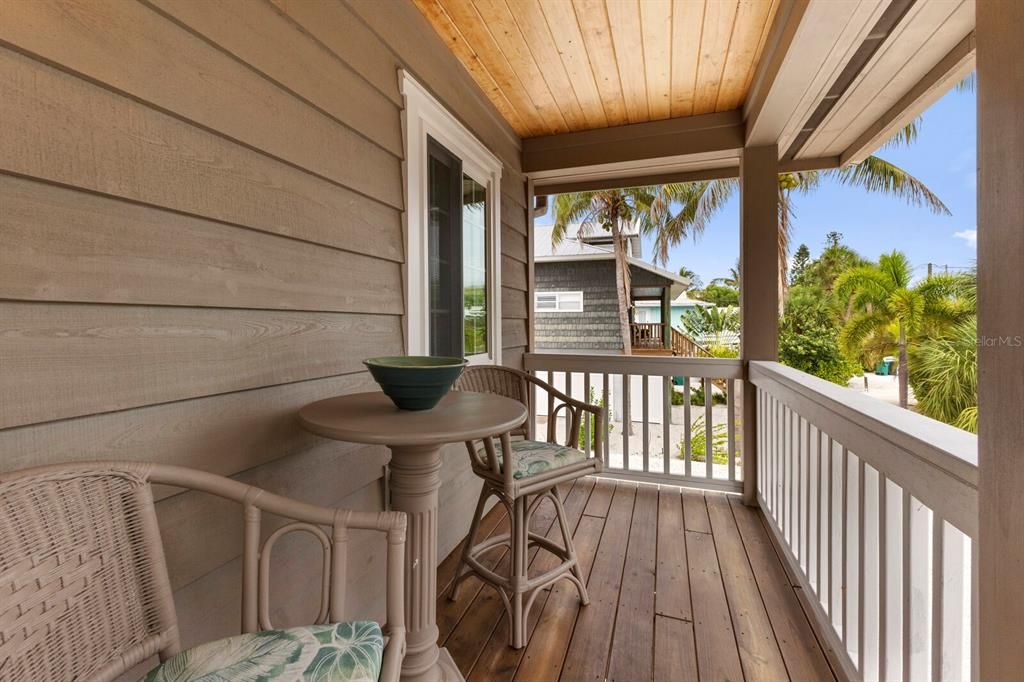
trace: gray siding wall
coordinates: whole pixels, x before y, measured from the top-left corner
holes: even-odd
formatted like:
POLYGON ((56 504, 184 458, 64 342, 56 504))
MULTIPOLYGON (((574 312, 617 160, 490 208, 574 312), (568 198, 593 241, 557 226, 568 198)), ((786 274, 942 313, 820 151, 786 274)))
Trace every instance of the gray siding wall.
MULTIPOLYGON (((0 471, 75 460, 134 459, 197 467, 315 503, 378 511, 387 450, 317 438, 299 428, 294 412, 314 399, 375 388, 360 362, 365 356, 404 353, 402 131, 398 68, 408 69, 502 160, 502 326, 505 364, 520 366, 527 341, 528 239, 519 140, 410 0, 155 0, 151 2, 34 0, 4 3, 0 31, 0 242, 0 471)), ((185 645, 239 632, 241 509, 195 494, 162 489, 157 507, 185 645)), ((272 621, 281 627, 308 621, 319 600, 320 557, 312 542, 289 539, 274 562, 272 621)), ((460 444, 445 452, 438 526, 441 557, 466 533, 480 484, 460 444)), ((350 544, 348 606, 352 617, 382 616, 384 544, 376 534, 355 533, 350 544)))
POLYGON ((583 291, 583 312, 536 312, 534 319, 535 346, 540 350, 565 350, 572 349, 595 350, 621 350, 621 343, 619 338, 614 267, 612 261, 535 263, 535 288, 536 292, 555 291, 583 291))

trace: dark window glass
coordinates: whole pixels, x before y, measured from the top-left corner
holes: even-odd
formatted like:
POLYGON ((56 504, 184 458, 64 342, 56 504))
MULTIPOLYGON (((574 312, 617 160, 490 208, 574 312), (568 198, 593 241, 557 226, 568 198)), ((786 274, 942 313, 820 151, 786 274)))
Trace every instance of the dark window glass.
POLYGON ((430 317, 430 355, 462 357, 462 256, 461 252, 462 234, 462 173, 460 160, 435 141, 428 139, 428 257, 430 317))

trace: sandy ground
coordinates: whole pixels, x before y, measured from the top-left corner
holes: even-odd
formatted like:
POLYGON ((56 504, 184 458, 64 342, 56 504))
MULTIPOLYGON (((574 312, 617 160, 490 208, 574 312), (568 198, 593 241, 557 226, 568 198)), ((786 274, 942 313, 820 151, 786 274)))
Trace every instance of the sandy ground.
MULTIPOLYGON (((685 460, 679 456, 680 446, 684 437, 685 412, 683 406, 673 406, 669 437, 669 472, 675 474, 685 474, 685 460)), ((647 432, 648 472, 663 473, 665 462, 663 428, 660 423, 651 423, 647 432)), ((629 471, 644 472, 644 435, 642 422, 635 421, 628 439, 629 449, 629 471)), ((623 468, 623 429, 621 421, 613 421, 610 439, 610 463, 613 468, 623 468)), ((712 421, 714 425, 727 423, 727 406, 715 404, 712 409, 712 421)), ((728 464, 713 464, 712 478, 728 480, 728 464)), ((691 462, 691 476, 705 476, 706 462, 691 462)), ((704 415, 704 407, 693 405, 690 412, 691 425, 704 415)), ((537 417, 537 433, 544 433, 546 428, 546 418, 537 417)), ((741 478, 741 464, 738 456, 736 465, 737 479, 741 478)), ((564 430, 564 422, 560 417, 559 428, 564 430)), ((740 443, 737 437, 737 454, 740 450, 740 443)))
MULTIPOLYGON (((862 377, 852 377, 848 383, 848 387, 864 394, 894 405, 899 405, 898 386, 898 376, 881 376, 873 374, 866 374, 862 377), (867 389, 865 389, 865 376, 867 380, 867 389)), ((911 407, 917 404, 912 389, 908 387, 908 403, 911 407)))

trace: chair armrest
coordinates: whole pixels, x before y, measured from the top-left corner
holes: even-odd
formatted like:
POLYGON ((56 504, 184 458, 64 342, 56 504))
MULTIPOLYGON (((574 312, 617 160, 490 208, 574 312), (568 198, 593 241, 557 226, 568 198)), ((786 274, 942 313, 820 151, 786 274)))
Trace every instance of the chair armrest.
POLYGON ((604 435, 605 408, 601 407, 571 397, 544 381, 528 374, 528 380, 534 385, 545 391, 549 397, 548 429, 547 438, 549 442, 557 443, 556 427, 558 412, 564 409, 571 414, 571 419, 567 417, 567 429, 565 446, 578 447, 580 433, 583 423, 584 413, 592 414, 594 418, 595 439, 596 443, 595 453, 600 453, 604 435), (556 399, 560 404, 555 405, 556 399))

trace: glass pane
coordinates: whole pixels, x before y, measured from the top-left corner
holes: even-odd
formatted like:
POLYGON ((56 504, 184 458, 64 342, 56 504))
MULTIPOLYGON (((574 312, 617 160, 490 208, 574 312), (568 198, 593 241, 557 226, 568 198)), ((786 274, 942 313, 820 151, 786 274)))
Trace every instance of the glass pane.
POLYGON ((453 203, 452 188, 453 175, 456 171, 442 159, 432 154, 428 156, 428 255, 430 315, 429 319, 430 341, 430 354, 435 355, 446 355, 459 354, 452 341, 453 316, 462 312, 453 310, 452 281, 453 268, 452 257, 453 252, 452 207, 453 203))
POLYGON ((463 180, 462 220, 463 288, 463 316, 464 352, 466 356, 488 352, 487 307, 487 292, 486 192, 485 187, 465 174, 463 180))

